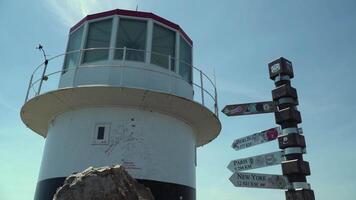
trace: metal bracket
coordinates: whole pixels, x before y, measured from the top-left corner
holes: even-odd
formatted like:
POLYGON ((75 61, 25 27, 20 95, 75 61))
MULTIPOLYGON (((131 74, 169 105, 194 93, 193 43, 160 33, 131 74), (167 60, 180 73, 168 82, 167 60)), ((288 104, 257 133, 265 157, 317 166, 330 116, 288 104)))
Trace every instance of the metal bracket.
POLYGON ((283 156, 289 155, 292 154, 305 154, 307 153, 306 148, 296 147, 287 147, 289 148, 285 148, 282 152, 283 152, 283 156))
POLYGON ((280 81, 283 80, 290 80, 290 76, 286 75, 280 75, 280 74, 276 76, 274 80, 275 83, 280 81))
POLYGON ((282 134, 285 135, 293 133, 296 133, 303 134, 303 130, 302 128, 290 127, 292 128, 288 128, 282 129, 282 134))
POLYGON ((289 103, 290 104, 297 105, 298 103, 298 101, 290 97, 285 97, 278 99, 277 104, 278 105, 289 103))
POLYGON ((310 184, 306 182, 293 182, 288 185, 288 189, 306 189, 310 190, 311 188, 310 184))

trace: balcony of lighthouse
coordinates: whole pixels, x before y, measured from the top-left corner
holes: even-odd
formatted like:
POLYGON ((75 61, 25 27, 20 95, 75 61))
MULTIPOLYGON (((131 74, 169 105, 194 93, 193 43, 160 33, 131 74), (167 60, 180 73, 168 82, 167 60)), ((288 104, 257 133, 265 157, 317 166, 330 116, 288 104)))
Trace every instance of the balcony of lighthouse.
MULTIPOLYGON (((147 105, 160 104, 169 106, 169 102, 175 102, 166 99, 176 97, 190 101, 200 105, 196 108, 207 110, 206 114, 218 118, 217 91, 214 78, 210 77, 199 68, 193 65, 192 41, 179 26, 153 14, 138 15, 133 11, 128 12, 120 10, 115 10, 88 16, 71 28, 65 53, 48 58, 48 64, 42 63, 35 68, 30 78, 25 100, 25 105, 36 104, 36 100, 41 96, 44 97, 40 101, 46 102, 44 98, 53 98, 57 101, 76 109, 88 105, 130 105, 134 107, 141 104, 138 97, 144 98, 146 93, 151 92, 155 93, 155 98, 147 105), (118 100, 128 102, 108 102, 118 100), (58 93, 65 90, 73 92, 58 93), (72 99, 77 99, 70 102, 63 103, 72 99), (73 90, 77 88, 82 88, 82 90, 73 90), (82 91, 88 89, 87 93, 82 91), (104 88, 99 90, 95 88, 104 88)), ((31 129, 45 137, 47 129, 41 119, 28 118, 29 122, 34 123, 31 129)), ((42 118, 52 117, 61 112, 61 108, 50 108, 52 113, 44 113, 42 118)), ((216 136, 203 137, 210 141, 216 136)), ((177 109, 191 109, 177 106, 177 109)), ((159 108, 159 111, 166 112, 167 110, 159 108)), ((185 117, 192 114, 186 113, 185 117)), ((205 141, 200 144, 209 142, 205 141)))

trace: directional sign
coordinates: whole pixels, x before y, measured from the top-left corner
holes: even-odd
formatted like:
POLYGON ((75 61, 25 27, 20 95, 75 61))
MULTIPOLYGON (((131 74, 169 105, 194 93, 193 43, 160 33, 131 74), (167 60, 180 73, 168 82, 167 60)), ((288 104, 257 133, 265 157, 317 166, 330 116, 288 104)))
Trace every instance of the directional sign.
POLYGON ((252 103, 240 104, 228 105, 221 111, 228 116, 246 115, 257 114, 268 113, 275 112, 276 110, 276 106, 274 102, 272 101, 269 101, 265 102, 260 102, 252 103))
POLYGON ((247 148, 260 144, 268 142, 274 140, 280 135, 282 134, 281 128, 280 127, 276 127, 274 128, 273 128, 256 133, 242 138, 237 139, 233 142, 232 146, 235 150, 239 150, 247 148))
POLYGON ((231 176, 229 180, 233 183, 234 186, 238 187, 259 188, 280 189, 288 189, 290 184, 287 178, 287 177, 280 175, 260 174, 254 173, 250 173, 236 172, 231 176))
POLYGON ((275 165, 280 164, 283 160, 283 152, 281 151, 276 151, 278 152, 269 153, 252 157, 234 160, 230 162, 227 168, 231 171, 234 172, 244 171, 259 168, 275 165))

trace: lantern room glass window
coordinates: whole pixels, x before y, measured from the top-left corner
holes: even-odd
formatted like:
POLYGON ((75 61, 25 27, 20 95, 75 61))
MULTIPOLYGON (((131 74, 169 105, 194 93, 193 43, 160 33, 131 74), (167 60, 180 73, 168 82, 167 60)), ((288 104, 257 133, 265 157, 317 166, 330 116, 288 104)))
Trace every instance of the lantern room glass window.
POLYGON ((73 68, 78 65, 80 54, 80 52, 75 50, 79 50, 81 47, 83 32, 84 29, 82 25, 80 28, 70 34, 66 53, 63 69, 63 73, 64 73, 69 69, 73 68))
MULTIPOLYGON (((142 20, 126 19, 120 18, 118 27, 116 43, 116 48, 123 48, 126 47, 126 51, 125 60, 141 61, 143 62, 145 58, 146 41, 147 35, 147 22, 142 20)), ((117 49, 115 52, 115 59, 123 59, 123 49, 117 49)))
POLYGON ((154 24, 153 31, 152 44, 151 63, 162 67, 168 69, 170 64, 172 72, 173 71, 175 71, 174 61, 175 53, 175 32, 157 24, 154 24), (169 55, 171 56, 171 60, 169 62, 169 55))
POLYGON ((179 73, 182 77, 185 80, 190 83, 192 83, 192 47, 181 37, 180 36, 179 57, 180 55, 179 66, 179 73))
MULTIPOLYGON (((108 48, 110 47, 110 43, 112 27, 112 19, 108 19, 102 21, 94 22, 90 23, 89 26, 86 44, 86 48, 108 48)), ((95 50, 86 50, 84 53, 84 63, 89 62, 104 60, 107 60, 109 55, 109 49, 103 49, 97 50, 99 49, 95 50)))

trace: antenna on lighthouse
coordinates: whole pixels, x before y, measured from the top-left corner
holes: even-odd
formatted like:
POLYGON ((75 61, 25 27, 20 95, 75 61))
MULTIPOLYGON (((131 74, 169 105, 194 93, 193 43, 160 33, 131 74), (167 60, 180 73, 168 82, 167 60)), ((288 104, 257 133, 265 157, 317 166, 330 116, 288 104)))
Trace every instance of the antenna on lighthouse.
POLYGON ((37 49, 41 51, 42 51, 43 55, 45 59, 46 62, 47 58, 47 55, 43 47, 44 46, 40 44, 35 48, 37 49))
POLYGON ((44 46, 40 44, 35 48, 41 51, 43 55, 44 59, 44 67, 43 72, 41 77, 42 77, 40 81, 37 93, 38 94, 40 93, 43 81, 43 80, 47 81, 48 79, 49 78, 45 75, 48 63, 47 55, 43 47, 44 46))

